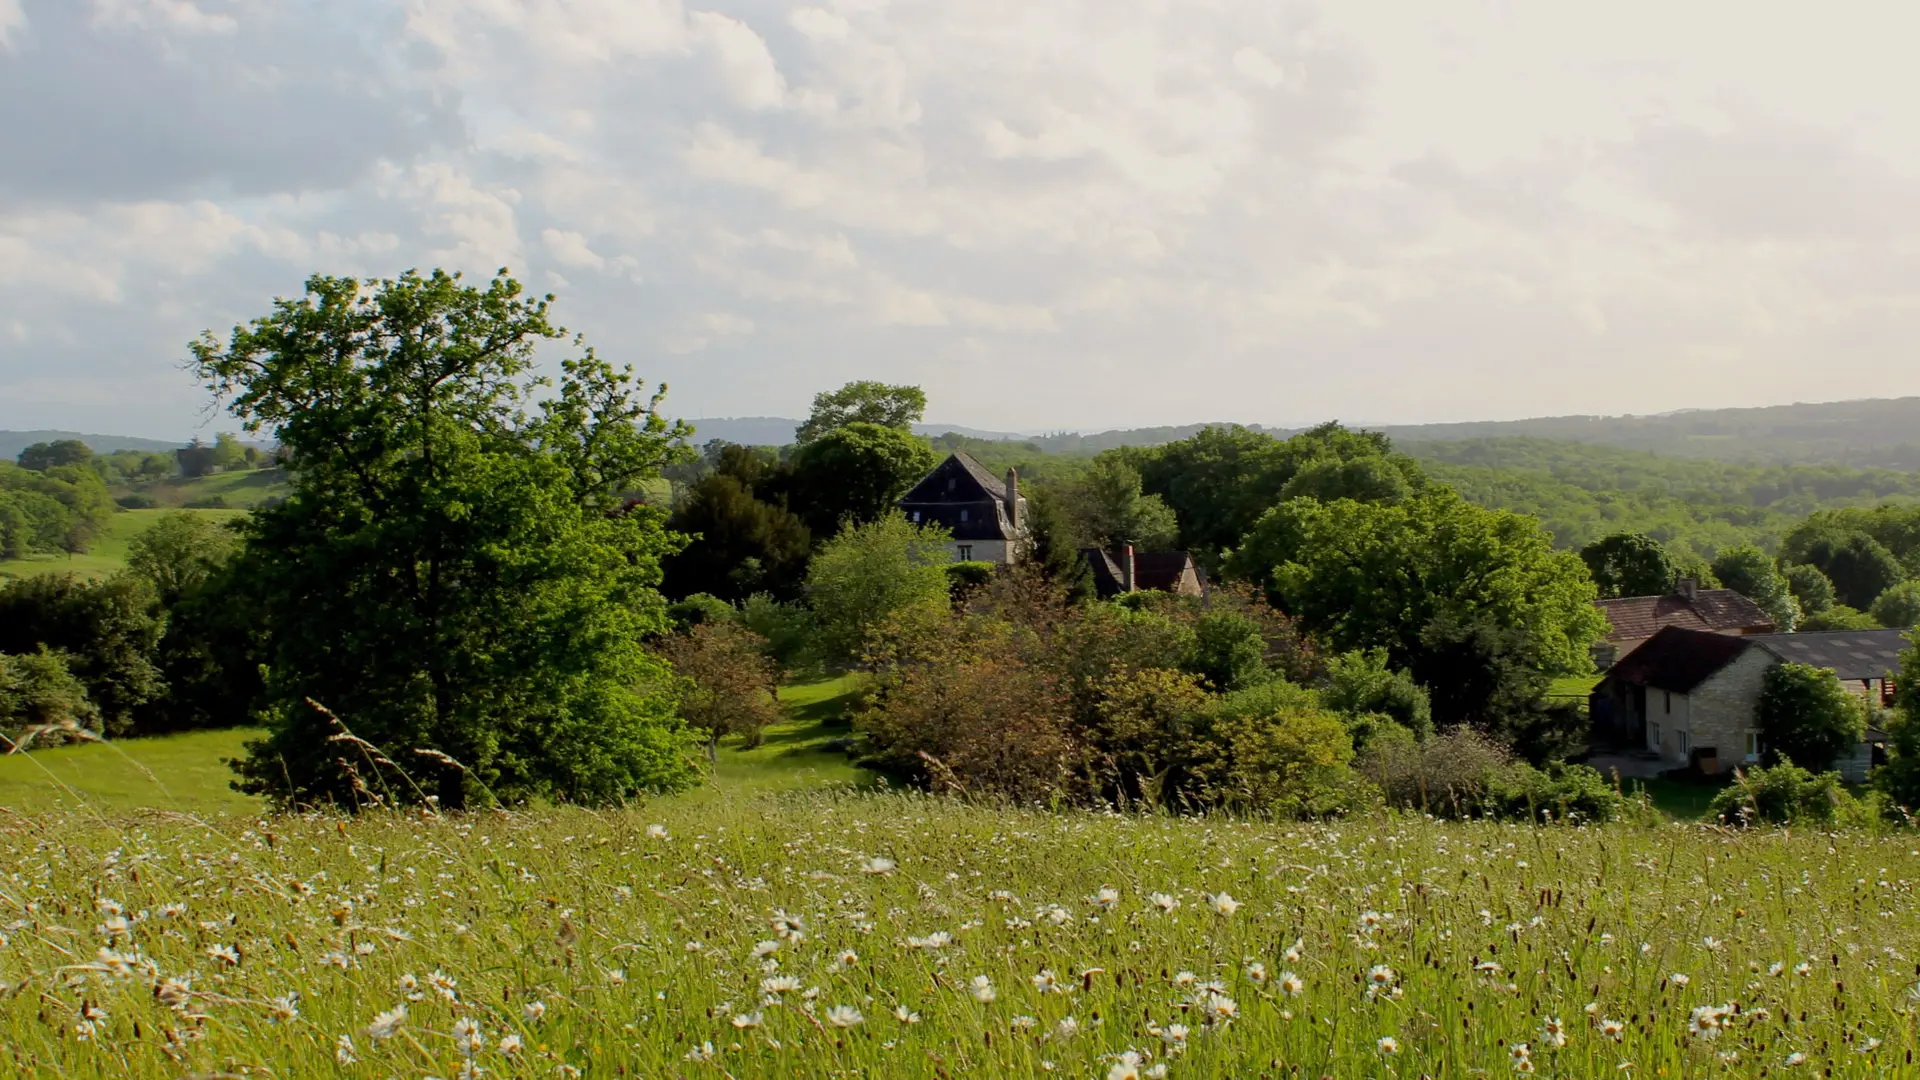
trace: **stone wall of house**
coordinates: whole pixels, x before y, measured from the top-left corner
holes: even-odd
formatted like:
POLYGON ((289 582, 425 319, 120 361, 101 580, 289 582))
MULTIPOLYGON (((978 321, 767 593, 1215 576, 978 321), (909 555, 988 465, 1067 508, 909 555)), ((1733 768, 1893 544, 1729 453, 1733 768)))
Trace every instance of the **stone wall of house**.
POLYGON ((1747 734, 1755 728, 1755 717, 1765 673, 1775 662, 1773 656, 1758 648, 1749 648, 1737 658, 1694 689, 1691 696, 1692 745, 1696 748, 1713 747, 1717 753, 1717 769, 1725 771, 1740 765, 1745 759, 1747 734))
POLYGON ((952 561, 981 561, 1005 565, 1017 560, 1018 546, 1003 540, 969 540, 949 542, 946 547, 952 561), (969 553, 964 555, 961 548, 966 548, 969 553))

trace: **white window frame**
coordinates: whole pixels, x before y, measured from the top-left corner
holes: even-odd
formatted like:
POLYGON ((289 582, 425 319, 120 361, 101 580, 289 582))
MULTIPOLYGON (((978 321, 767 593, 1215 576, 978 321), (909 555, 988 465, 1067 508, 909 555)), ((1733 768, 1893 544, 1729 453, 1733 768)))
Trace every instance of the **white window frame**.
POLYGON ((1648 728, 1649 748, 1658 751, 1663 749, 1661 737, 1660 725, 1656 722, 1649 722, 1648 728))
POLYGON ((960 522, 968 522, 970 518, 970 513, 968 509, 962 508, 959 512, 959 518, 960 522))
POLYGON ((1745 762, 1757 762, 1761 756, 1761 746, 1760 733, 1754 729, 1746 730, 1744 743, 1745 747, 1744 758, 1745 762))
POLYGON ((1685 759, 1690 758, 1691 743, 1690 732, 1685 729, 1677 729, 1676 734, 1677 747, 1681 758, 1685 759))

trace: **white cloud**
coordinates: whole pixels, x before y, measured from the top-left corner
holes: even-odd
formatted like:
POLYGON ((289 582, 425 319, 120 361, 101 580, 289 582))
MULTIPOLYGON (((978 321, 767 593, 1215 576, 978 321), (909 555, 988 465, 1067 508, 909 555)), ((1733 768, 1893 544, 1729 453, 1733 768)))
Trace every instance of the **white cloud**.
POLYGON ((1920 16, 1853 0, 1820 11, 1729 0, 1627 0, 1591 10, 1473 0, 1441 10, 1401 0, 1252 4, 1231 0, 812 0, 413 0, 403 6, 276 4, 239 0, 0 0, 0 177, 0 338, 32 343, 0 349, 0 425, 178 429, 199 402, 173 366, 183 339, 254 315, 312 271, 381 275, 440 263, 483 276, 502 264, 560 294, 564 323, 673 383, 676 408, 721 415, 795 413, 822 387, 865 376, 924 383, 941 417, 1007 428, 1160 423, 1200 419, 1405 421, 1920 393, 1920 372, 1905 362, 1920 325, 1920 135, 1903 106, 1920 88, 1903 52, 1920 16))

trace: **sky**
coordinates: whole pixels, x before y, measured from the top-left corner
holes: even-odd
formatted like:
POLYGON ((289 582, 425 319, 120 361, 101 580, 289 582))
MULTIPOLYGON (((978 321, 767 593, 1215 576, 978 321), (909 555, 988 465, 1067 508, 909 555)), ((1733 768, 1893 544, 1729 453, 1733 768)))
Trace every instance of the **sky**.
POLYGON ((317 272, 375 277, 439 265, 482 282, 500 267, 557 299, 558 320, 669 391, 667 411, 680 416, 804 415, 814 392, 864 377, 924 386, 931 420, 1004 430, 1085 430, 1202 421, 1407 423, 1765 404, 1920 394, 1920 66, 1911 62, 1920 6, 1872 2, 1426 0, 963 0, 385 0, 0 0, 0 428, 53 428, 170 438, 232 428, 181 364, 190 338, 258 316, 317 272))

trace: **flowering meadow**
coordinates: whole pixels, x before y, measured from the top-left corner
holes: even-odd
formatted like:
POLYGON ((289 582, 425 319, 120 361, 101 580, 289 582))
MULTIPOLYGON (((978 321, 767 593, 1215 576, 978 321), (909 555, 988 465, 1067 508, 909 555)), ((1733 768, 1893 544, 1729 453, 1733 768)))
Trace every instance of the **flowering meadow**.
POLYGON ((627 810, 270 819, 0 813, 0 1074, 29 1076, 668 1077, 1317 1077, 1917 1075, 1920 855, 1911 836, 1728 831, 1693 825, 1588 828, 1439 822, 1389 815, 1328 825, 989 810, 912 795, 801 794, 673 799, 627 810))

